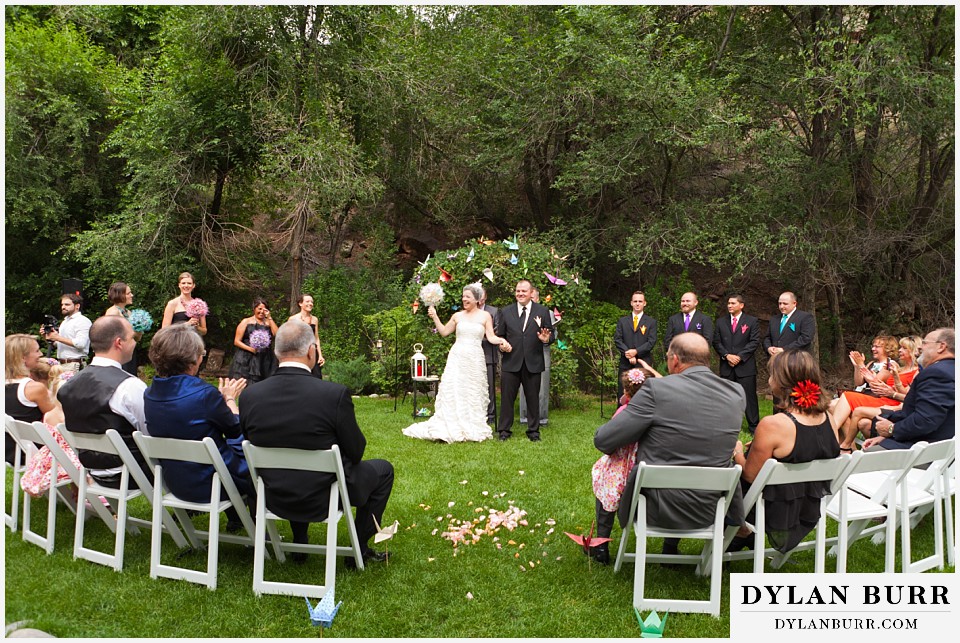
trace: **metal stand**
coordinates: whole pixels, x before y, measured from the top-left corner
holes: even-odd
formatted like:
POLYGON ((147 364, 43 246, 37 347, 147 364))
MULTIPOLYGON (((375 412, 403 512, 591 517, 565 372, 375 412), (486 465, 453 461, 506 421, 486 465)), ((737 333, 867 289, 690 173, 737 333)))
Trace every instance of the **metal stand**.
POLYGON ((429 376, 425 377, 416 377, 412 378, 412 383, 413 393, 412 397, 413 407, 413 417, 415 418, 419 417, 417 414, 418 410, 417 405, 417 398, 418 384, 423 383, 427 384, 428 396, 429 398, 429 392, 439 380, 439 376, 429 376))

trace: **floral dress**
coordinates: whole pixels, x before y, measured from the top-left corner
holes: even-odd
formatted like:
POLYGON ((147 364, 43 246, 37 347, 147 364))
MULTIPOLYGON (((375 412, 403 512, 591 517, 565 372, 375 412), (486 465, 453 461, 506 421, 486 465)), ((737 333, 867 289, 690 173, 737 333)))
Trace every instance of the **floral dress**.
MULTIPOLYGON (((594 493, 605 511, 613 512, 618 509, 628 475, 636 464, 637 442, 620 447, 611 454, 601 456, 592 468, 592 476, 594 493)), ((615 417, 628 403, 624 403, 614 414, 615 417)))

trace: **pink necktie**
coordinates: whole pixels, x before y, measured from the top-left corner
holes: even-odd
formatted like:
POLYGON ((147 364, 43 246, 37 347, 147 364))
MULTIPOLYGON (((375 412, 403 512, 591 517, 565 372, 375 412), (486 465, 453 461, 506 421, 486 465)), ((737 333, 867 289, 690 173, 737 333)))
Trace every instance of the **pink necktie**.
POLYGON ((732 332, 736 333, 737 323, 737 318, 733 318, 732 323, 732 332))

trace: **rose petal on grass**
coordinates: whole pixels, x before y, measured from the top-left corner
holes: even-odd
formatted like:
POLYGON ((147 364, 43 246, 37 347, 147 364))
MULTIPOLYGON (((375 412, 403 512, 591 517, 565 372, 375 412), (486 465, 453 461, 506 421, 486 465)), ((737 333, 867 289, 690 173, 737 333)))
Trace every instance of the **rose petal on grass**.
POLYGON ((471 592, 467 592, 466 597, 468 600, 472 600, 474 598, 471 592))
POLYGON ((448 503, 448 507, 452 508, 453 507, 456 505, 455 501, 451 501, 449 502, 448 503))
POLYGON ((464 480, 460 481, 461 486, 462 485, 468 484, 468 480, 464 480))
POLYGON ((552 527, 545 533, 548 535, 552 534, 554 532, 554 528, 552 527))
POLYGON ((530 568, 534 568, 535 567, 535 563, 533 561, 529 561, 529 564, 530 568))
POLYGON ((523 470, 519 470, 518 472, 521 476, 525 474, 525 471, 523 470))
POLYGON ((429 562, 434 562, 436 559, 432 557, 428 557, 427 560, 429 562))
POLYGON ((487 491, 482 491, 482 495, 485 496, 486 496, 490 493, 487 491))
POLYGON ((550 525, 552 525, 551 526, 556 524, 556 522, 554 519, 550 518, 545 521, 545 524, 550 525))

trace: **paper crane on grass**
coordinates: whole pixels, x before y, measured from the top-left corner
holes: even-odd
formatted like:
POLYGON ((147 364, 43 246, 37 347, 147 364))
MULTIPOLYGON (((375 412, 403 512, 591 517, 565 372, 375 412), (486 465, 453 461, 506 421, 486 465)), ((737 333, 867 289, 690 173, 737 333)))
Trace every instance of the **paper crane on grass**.
MULTIPOLYGON (((374 536, 374 542, 379 543, 393 538, 393 536, 397 533, 399 526, 399 521, 395 520, 393 524, 382 528, 381 527, 374 516, 373 518, 377 532, 374 536)), ((389 566, 389 557, 386 562, 389 566)))
POLYGON ((590 556, 590 549, 594 548, 605 543, 612 542, 612 538, 600 537, 593 538, 595 524, 595 520, 591 525, 589 533, 585 535, 577 535, 567 532, 563 532, 571 539, 582 547, 584 552, 588 555, 588 565, 592 559, 590 556))
POLYGON ((330 591, 326 592, 321 601, 314 607, 311 606, 309 599, 305 597, 311 622, 315 626, 321 626, 324 628, 331 628, 333 620, 342 604, 342 601, 334 603, 334 592, 332 588, 330 591))
POLYGON ((641 629, 641 638, 662 638, 669 612, 665 613, 662 619, 659 616, 656 611, 650 612, 645 620, 642 618, 638 609, 634 607, 635 614, 641 629))

